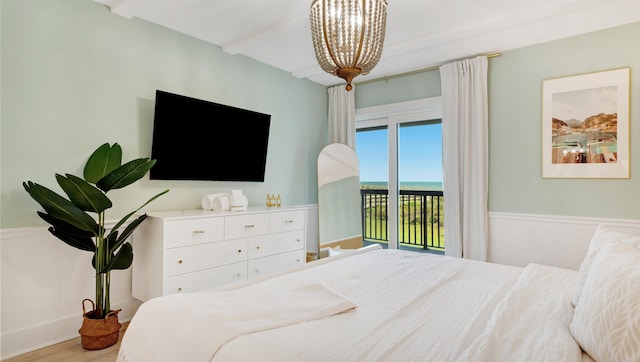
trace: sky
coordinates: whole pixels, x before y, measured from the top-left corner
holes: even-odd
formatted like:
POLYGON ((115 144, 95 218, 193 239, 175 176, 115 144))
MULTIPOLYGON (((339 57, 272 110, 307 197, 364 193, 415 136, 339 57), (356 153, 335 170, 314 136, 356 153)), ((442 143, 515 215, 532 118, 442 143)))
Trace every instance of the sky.
POLYGON ((552 117, 562 120, 568 120, 575 119, 582 121, 591 116, 601 113, 609 114, 613 113, 617 113, 617 86, 610 86, 606 87, 600 87, 566 92, 554 93, 552 97, 553 106, 552 107, 552 117))
MULTIPOLYGON (((399 182, 433 181, 442 182, 442 145, 441 124, 433 124, 407 127, 401 127, 399 131, 399 182)), ((361 182, 372 181, 388 181, 388 155, 387 144, 388 133, 386 129, 356 133, 356 150, 360 164, 360 178, 361 182)))

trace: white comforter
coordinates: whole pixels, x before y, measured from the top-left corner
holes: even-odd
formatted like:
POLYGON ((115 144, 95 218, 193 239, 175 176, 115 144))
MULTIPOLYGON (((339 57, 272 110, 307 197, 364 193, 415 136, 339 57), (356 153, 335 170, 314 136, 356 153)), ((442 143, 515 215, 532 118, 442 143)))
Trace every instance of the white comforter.
POLYGON ((376 250, 339 256, 308 264, 294 272, 284 273, 265 280, 252 280, 225 288, 250 293, 285 291, 319 283, 352 301, 358 307, 351 311, 293 323, 278 328, 241 332, 214 348, 207 344, 207 333, 213 346, 218 342, 219 327, 214 323, 204 323, 197 311, 181 313, 179 322, 172 315, 176 310, 153 310, 153 316, 148 316, 144 304, 136 314, 125 336, 121 350, 124 355, 143 356, 151 350, 157 356, 167 356, 164 361, 453 361, 547 360, 570 361, 580 358, 580 349, 567 336, 571 310, 566 308, 569 298, 566 292, 575 282, 575 272, 540 266, 521 268, 397 250, 376 250), (170 318, 179 323, 196 326, 204 338, 191 341, 183 328, 155 328, 144 320, 170 318), (194 351, 215 350, 211 356, 194 358, 194 351), (129 330, 139 330, 145 333, 129 334, 129 330), (556 352, 548 350, 549 346, 561 349, 556 352))

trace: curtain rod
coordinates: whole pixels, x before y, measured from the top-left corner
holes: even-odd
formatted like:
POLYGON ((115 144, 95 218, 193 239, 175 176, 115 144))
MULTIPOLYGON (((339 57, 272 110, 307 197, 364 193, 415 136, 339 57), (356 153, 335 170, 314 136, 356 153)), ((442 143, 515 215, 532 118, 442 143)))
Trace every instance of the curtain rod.
MULTIPOLYGON (((412 71, 401 73, 393 75, 376 78, 374 79, 366 80, 359 82, 354 82, 355 85, 370 83, 383 80, 387 80, 399 77, 411 75, 434 70, 445 64, 440 64, 433 66, 429 67, 412 71)), ((499 52, 493 52, 495 53, 486 54, 487 58, 491 58, 500 56, 502 54, 499 52)))

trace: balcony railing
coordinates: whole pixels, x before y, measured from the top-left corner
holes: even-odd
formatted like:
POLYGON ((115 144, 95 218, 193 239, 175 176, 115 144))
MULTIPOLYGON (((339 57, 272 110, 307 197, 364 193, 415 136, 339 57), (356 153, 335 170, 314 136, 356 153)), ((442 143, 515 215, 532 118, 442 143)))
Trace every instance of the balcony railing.
MULTIPOLYGON (((398 214, 398 242, 405 245, 418 246, 424 249, 444 249, 444 237, 443 210, 444 204, 442 191, 406 190, 400 190, 398 203, 399 207, 398 214)), ((388 190, 382 189, 361 189, 361 201, 363 236, 365 240, 377 242, 388 242, 387 222, 388 218, 388 190)))

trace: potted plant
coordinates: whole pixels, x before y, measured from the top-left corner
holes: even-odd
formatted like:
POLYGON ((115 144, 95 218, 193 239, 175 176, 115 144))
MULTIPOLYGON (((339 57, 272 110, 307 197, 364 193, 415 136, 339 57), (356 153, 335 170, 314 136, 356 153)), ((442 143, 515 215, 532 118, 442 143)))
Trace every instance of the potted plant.
POLYGON ((137 209, 127 214, 108 231, 105 227, 105 211, 113 206, 106 194, 110 190, 122 188, 129 185, 142 178, 154 165, 156 161, 148 158, 140 158, 122 164, 122 149, 116 142, 112 145, 105 143, 96 149, 86 162, 83 173, 83 178, 70 174, 54 175, 59 185, 66 194, 66 198, 41 185, 28 181, 23 183, 25 190, 45 210, 36 212, 42 219, 50 225, 49 232, 67 244, 78 249, 93 253, 92 264, 95 271, 95 304, 89 299, 83 300, 83 326, 79 331, 83 348, 89 349, 100 349, 113 345, 118 341, 120 326, 117 315, 120 310, 112 311, 110 305, 110 270, 125 270, 131 266, 133 259, 133 249, 127 239, 146 218, 146 214, 141 215, 127 223, 130 218, 142 208, 169 190, 157 194, 137 209), (93 303, 92 311, 85 312, 85 304, 87 300, 93 303), (88 213, 96 214, 96 219, 88 213), (124 230, 118 230, 124 226, 124 230))

